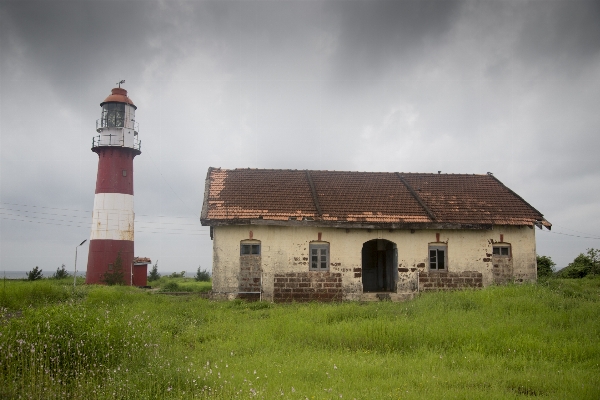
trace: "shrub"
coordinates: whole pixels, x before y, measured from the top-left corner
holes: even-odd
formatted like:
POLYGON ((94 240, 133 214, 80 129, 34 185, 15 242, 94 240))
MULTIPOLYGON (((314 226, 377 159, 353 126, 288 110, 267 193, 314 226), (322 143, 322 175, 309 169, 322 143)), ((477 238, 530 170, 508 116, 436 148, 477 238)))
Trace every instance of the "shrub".
POLYGON ((70 275, 67 271, 65 267, 65 264, 61 264, 63 265, 59 268, 57 268, 57 270, 52 276, 53 279, 62 279, 70 277, 70 275))
POLYGON ((149 282, 156 281, 161 278, 161 274, 157 272, 158 259, 153 266, 148 276, 148 280, 149 282))
POLYGON ((565 268, 558 272, 558 276, 562 278, 582 278, 591 275, 600 275, 600 250, 591 248, 587 250, 586 254, 581 253, 575 258, 573 262, 568 264, 565 268))
POLYGON ((211 279, 211 273, 206 270, 201 270, 201 267, 198 267, 195 277, 195 280, 201 282, 209 282, 211 279))
POLYGON ((113 269, 108 271, 103 274, 102 281, 110 286, 115 285, 121 285, 125 284, 123 271, 122 264, 121 252, 119 251, 117 255, 116 259, 113 265, 113 269))
POLYGON ((37 265, 34 269, 26 273, 27 277, 28 280, 33 281, 40 279, 43 277, 42 272, 42 270, 38 268, 38 266, 37 265))
POLYGON ((176 282, 171 281, 162 286, 161 289, 162 292, 175 292, 180 291, 180 287, 178 283, 176 282))
POLYGON ((554 268, 556 265, 550 257, 537 255, 536 257, 537 261, 537 274, 538 278, 551 277, 554 273, 554 268))

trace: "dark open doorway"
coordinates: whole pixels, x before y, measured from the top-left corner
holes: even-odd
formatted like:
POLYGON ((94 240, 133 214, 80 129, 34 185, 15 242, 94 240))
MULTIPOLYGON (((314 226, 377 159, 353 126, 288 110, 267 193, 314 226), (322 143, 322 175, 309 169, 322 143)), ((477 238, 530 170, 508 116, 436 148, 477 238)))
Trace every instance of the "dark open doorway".
POLYGON ((395 292, 398 279, 398 271, 397 267, 398 261, 398 255, 396 243, 383 239, 373 239, 363 244, 362 251, 362 280, 364 292, 395 292))

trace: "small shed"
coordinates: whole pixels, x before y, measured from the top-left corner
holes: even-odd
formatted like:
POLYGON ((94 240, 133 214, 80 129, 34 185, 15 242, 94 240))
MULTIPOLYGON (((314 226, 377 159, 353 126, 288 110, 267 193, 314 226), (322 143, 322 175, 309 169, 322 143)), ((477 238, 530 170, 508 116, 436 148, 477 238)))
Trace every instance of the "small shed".
POLYGON ((151 259, 144 257, 134 257, 133 262, 132 285, 140 287, 147 286, 147 268, 148 264, 151 264, 151 259))

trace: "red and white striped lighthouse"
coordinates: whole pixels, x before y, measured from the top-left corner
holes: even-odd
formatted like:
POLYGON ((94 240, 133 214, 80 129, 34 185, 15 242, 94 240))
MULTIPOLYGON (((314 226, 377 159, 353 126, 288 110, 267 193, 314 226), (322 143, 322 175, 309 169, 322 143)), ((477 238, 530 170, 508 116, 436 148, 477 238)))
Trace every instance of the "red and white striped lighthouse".
POLYGON ((111 93, 100 105, 102 109, 101 117, 96 123, 96 130, 99 134, 93 138, 92 150, 99 158, 88 260, 86 278, 87 284, 103 283, 107 273, 111 273, 115 270, 117 257, 120 253, 123 283, 132 285, 134 249, 134 201, 133 178, 133 160, 135 156, 141 154, 138 136, 138 126, 135 120, 135 112, 137 108, 127 95, 127 91, 119 86, 125 81, 121 81, 118 88, 113 88, 111 93))

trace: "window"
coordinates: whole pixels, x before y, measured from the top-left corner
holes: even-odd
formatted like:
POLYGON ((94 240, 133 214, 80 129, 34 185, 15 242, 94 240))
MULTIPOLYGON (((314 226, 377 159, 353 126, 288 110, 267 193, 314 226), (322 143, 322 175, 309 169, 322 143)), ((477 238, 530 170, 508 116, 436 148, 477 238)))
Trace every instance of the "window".
POLYGON ((510 256, 510 245, 497 245, 493 246, 493 255, 496 256, 502 256, 506 257, 510 256))
POLYGON ((102 118, 103 122, 102 127, 124 127, 125 109, 125 103, 106 103, 103 107, 103 113, 102 118))
POLYGON ((240 255, 243 256, 256 255, 260 255, 260 242, 254 241, 243 241, 240 245, 240 255))
POLYGON ((447 251, 447 247, 438 245, 429 245, 429 266, 430 270, 434 270, 443 271, 447 270, 447 257, 446 259, 447 251))
POLYGON ((329 271, 329 243, 309 243, 310 265, 310 270, 319 271, 329 271))

